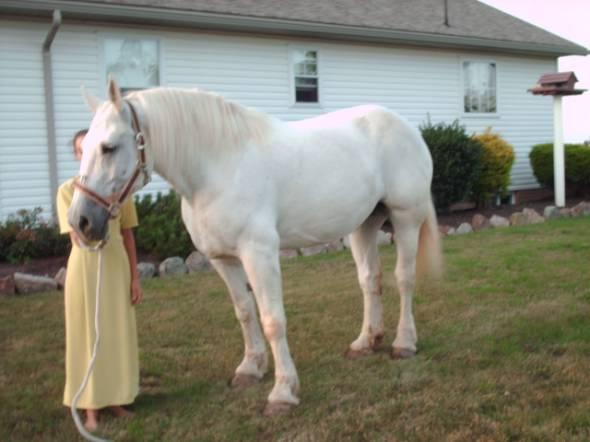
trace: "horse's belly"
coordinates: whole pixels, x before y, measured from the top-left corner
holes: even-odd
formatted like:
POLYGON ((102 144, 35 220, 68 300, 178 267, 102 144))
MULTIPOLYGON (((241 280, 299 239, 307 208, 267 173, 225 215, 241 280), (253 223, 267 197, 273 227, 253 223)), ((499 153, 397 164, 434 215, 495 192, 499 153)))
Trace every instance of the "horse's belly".
POLYGON ((314 160, 305 162, 296 169, 284 163, 279 169, 282 173, 277 195, 279 202, 277 225, 282 247, 289 248, 329 242, 349 234, 365 221, 383 196, 383 188, 377 161, 368 148, 363 152, 353 148, 331 148, 327 146, 309 155, 314 160))
POLYGON ((341 204, 349 201, 328 202, 324 205, 318 206, 311 204, 297 212, 291 210, 287 218, 282 218, 278 224, 278 231, 280 239, 281 249, 294 248, 326 243, 342 238, 358 228, 370 215, 379 201, 378 195, 374 194, 355 204, 341 204))

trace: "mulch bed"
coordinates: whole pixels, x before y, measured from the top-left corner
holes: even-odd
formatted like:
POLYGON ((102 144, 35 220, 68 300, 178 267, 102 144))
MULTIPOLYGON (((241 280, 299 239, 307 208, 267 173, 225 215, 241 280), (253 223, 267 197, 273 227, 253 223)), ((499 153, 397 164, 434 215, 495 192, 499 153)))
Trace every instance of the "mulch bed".
MULTIPOLYGON (((467 222, 471 223, 473 216, 478 213, 490 218, 494 214, 508 218, 512 213, 519 212, 526 208, 534 209, 542 215, 545 207, 549 205, 554 205, 553 200, 546 200, 536 201, 514 205, 505 205, 483 209, 474 209, 455 211, 437 216, 439 225, 446 225, 457 228, 462 222, 467 222)), ((49 257, 51 258, 36 259, 23 264, 13 264, 4 262, 0 262, 0 278, 16 272, 20 272, 53 277, 61 267, 65 267, 67 262, 67 257, 49 257)), ((567 199, 566 207, 572 207, 579 203, 582 199, 567 199)), ((139 256, 138 261, 146 261, 155 262, 154 258, 139 256)))

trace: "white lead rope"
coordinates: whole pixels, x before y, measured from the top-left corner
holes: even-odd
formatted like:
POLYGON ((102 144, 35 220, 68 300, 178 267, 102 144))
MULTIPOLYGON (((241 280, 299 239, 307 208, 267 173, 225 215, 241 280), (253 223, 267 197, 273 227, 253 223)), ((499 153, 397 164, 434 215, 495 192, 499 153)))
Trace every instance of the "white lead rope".
POLYGON ((95 310, 95 340, 91 359, 83 381, 74 397, 70 407, 72 416, 79 432, 86 440, 93 442, 109 442, 108 440, 97 437, 88 432, 82 423, 76 407, 78 401, 80 397, 87 385, 95 364, 100 340, 99 326, 100 310, 100 293, 102 277, 102 267, 103 253, 101 249, 104 243, 100 247, 92 248, 88 248, 92 251, 98 251, 98 269, 96 289, 95 310))

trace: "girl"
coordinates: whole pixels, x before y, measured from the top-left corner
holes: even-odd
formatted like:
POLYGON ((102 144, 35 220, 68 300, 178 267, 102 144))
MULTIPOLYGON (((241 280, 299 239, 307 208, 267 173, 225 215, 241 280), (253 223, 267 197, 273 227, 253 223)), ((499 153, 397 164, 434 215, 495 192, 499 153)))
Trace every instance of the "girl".
MULTIPOLYGON (((86 428, 90 431, 97 430, 98 410, 107 407, 117 416, 128 416, 132 414, 122 407, 133 402, 139 391, 139 370, 137 336, 134 306, 141 302, 142 292, 137 271, 135 243, 132 228, 137 226, 137 216, 132 197, 122 206, 119 216, 109 221, 110 240, 103 249, 103 263, 100 299, 100 327, 101 339, 95 365, 86 387, 77 404, 86 411, 86 428)), ((60 186, 57 197, 58 216, 61 233, 69 233, 73 245, 68 261, 65 288, 66 361, 66 379, 63 404, 69 407, 82 382, 91 358, 95 336, 94 328, 96 287, 98 272, 98 253, 82 248, 79 239, 67 221, 67 212, 74 194, 73 178, 60 186)), ((82 142, 87 130, 77 132, 73 139, 74 155, 79 162, 82 155, 82 142)))

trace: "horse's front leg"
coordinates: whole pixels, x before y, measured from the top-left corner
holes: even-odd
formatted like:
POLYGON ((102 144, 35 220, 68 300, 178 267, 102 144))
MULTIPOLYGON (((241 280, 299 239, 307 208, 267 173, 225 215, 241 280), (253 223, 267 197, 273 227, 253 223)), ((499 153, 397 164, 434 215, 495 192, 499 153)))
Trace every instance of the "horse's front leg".
POLYGON ((295 366, 290 354, 287 340, 286 327, 286 319, 283 302, 278 240, 262 244, 249 244, 241 253, 242 262, 257 301, 264 333, 270 345, 273 354, 275 367, 275 384, 268 398, 268 403, 264 414, 270 416, 287 412, 300 401, 297 396, 299 389, 299 382, 295 366))
POLYGON ((257 317, 256 304, 251 292, 247 290, 247 278, 239 259, 212 259, 211 263, 225 282, 229 290, 236 314, 241 326, 245 345, 243 360, 237 368, 231 383, 233 387, 246 387, 259 381, 266 374, 268 364, 265 343, 257 317))

